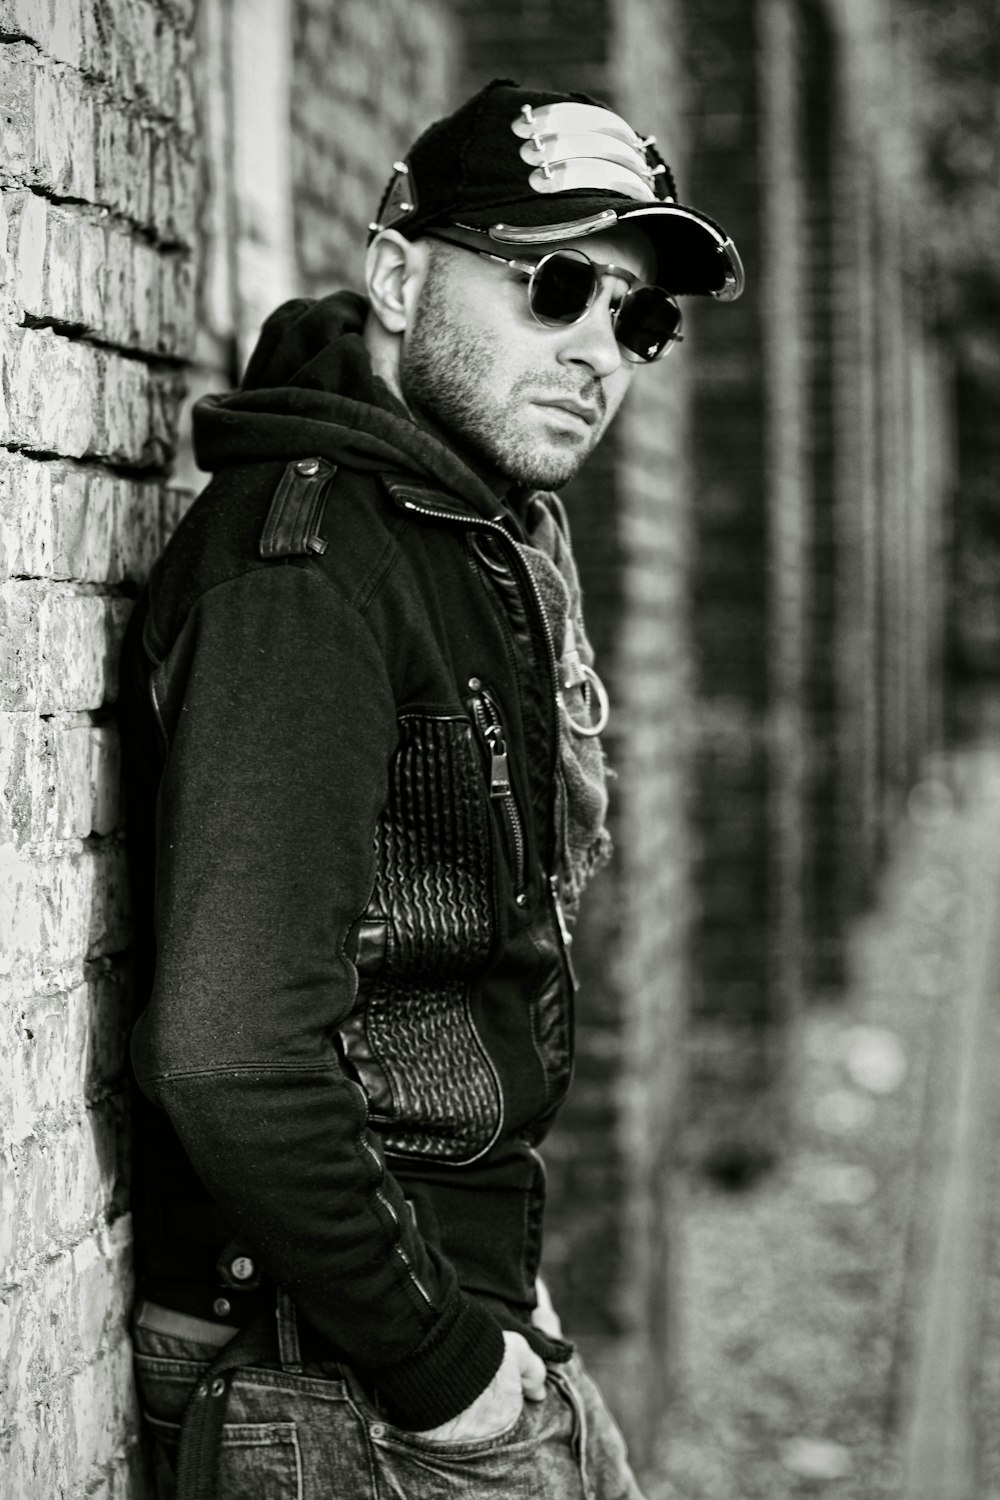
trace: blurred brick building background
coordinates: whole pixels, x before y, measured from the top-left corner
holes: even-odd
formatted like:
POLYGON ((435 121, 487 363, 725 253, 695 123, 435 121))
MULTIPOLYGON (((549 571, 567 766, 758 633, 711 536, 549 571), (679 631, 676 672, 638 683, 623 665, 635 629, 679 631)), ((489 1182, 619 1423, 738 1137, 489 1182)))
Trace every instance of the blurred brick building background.
POLYGON ((493 75, 598 94, 659 140, 687 200, 723 221, 745 254, 749 290, 736 307, 691 307, 683 350, 643 375, 599 457, 568 494, 595 640, 613 699, 615 863, 590 893, 577 943, 582 979, 576 1093, 548 1149, 553 1207, 545 1267, 567 1324, 604 1381, 642 1464, 672 1380, 674 1164, 682 1158, 731 1181, 760 1171, 780 1152, 797 1008, 840 982, 846 926, 864 904, 910 782, 943 733, 947 574, 955 465, 953 356, 930 317, 928 249, 912 229, 923 186, 912 122, 920 75, 891 0, 200 0, 0 0, 0 1392, 0 1469, 12 1497, 141 1496, 142 1481, 128 1368, 129 1232, 125 1041, 129 1016, 128 935, 114 714, 116 649, 132 597, 199 480, 187 449, 186 403, 235 380, 263 316, 284 297, 358 283, 365 229, 391 165, 420 127, 493 75))

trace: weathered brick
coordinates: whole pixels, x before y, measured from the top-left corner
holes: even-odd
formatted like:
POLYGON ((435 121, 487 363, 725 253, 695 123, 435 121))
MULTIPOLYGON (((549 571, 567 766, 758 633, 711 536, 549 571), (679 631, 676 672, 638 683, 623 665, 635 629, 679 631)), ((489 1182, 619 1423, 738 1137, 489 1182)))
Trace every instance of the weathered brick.
POLYGON ((125 224, 81 207, 57 204, 27 189, 0 194, 0 212, 6 225, 7 286, 15 308, 33 319, 69 325, 106 343, 154 355, 184 356, 190 352, 193 333, 193 279, 189 257, 182 251, 164 251, 137 237, 125 224))
POLYGON ((73 457, 96 457, 139 467, 161 466, 176 443, 176 413, 180 395, 180 378, 175 372, 155 370, 144 364, 46 330, 0 327, 0 442, 73 457))
POLYGON ((164 519, 167 492, 162 484, 122 479, 90 466, 40 460, 16 453, 0 453, 0 576, 114 584, 145 579, 165 536, 164 519))
POLYGON ((117 667, 121 636, 132 606, 129 600, 76 595, 57 585, 39 607, 39 664, 36 703, 42 712, 53 713, 61 710, 96 708, 113 701, 117 695, 117 667))
POLYGON ((31 859, 12 842, 0 843, 0 974, 1 980, 30 971, 33 955, 38 955, 41 936, 41 913, 35 890, 35 872, 31 859))
POLYGON ((128 940, 128 890, 124 848, 118 841, 109 839, 90 844, 76 851, 46 857, 32 856, 10 844, 0 845, 0 930, 5 935, 0 950, 0 977, 35 975, 43 983, 46 977, 70 967, 80 971, 85 960, 123 951, 128 940))
POLYGON ((25 42, 3 44, 4 69, 0 73, 0 104, 5 116, 5 154, 0 166, 0 183, 10 186, 30 186, 45 193, 105 207, 167 240, 191 245, 194 231, 195 171, 190 141, 165 126, 114 104, 81 75, 64 69, 46 68, 36 49, 25 42))
POLYGON ((8 844, 20 847, 32 837, 34 823, 33 810, 33 794, 35 778, 37 722, 31 714, 21 712, 0 715, 0 845, 8 844))
POLYGON ((117 691, 117 662, 121 636, 131 607, 130 600, 79 593, 70 585, 47 585, 34 581, 11 580, 0 585, 0 659, 6 674, 0 686, 0 710, 33 707, 43 713, 99 708, 102 704, 114 701, 117 691))
POLYGON ((24 1500, 88 1495, 124 1500, 142 1492, 125 1325, 130 1289, 125 1108, 121 1090, 129 1015, 125 972, 110 958, 126 946, 129 931, 116 731, 98 711, 115 697, 118 642, 131 603, 112 590, 144 579, 185 498, 161 479, 173 450, 182 383, 174 365, 191 353, 195 321, 191 248, 197 200, 192 86, 194 4, 147 0, 0 0, 0 36, 31 39, 0 41, 0 112, 5 121, 0 190, 0 1210, 0 1383, 6 1395, 0 1427, 0 1490, 24 1500), (148 483, 112 473, 112 466, 151 471, 148 483))
POLYGON ((120 757, 117 733, 112 725, 93 725, 84 716, 37 719, 32 713, 0 713, 0 842, 47 844, 113 832, 120 820, 120 757))
MULTIPOLYGON (((10 1145, 8 1153, 15 1161, 13 1210, 17 1217, 12 1267, 28 1267, 35 1258, 65 1246, 89 1240, 104 1222, 121 1211, 126 1201, 125 1160, 121 1102, 109 1097, 87 1109, 69 1106, 57 1115, 37 1118, 31 1135, 10 1145)), ((46 1361, 45 1349, 29 1350, 25 1357, 38 1363, 46 1361)))
POLYGON ((365 0, 346 0, 335 7, 311 0, 296 5, 294 48, 297 85, 292 103, 296 172, 296 246, 302 275, 309 290, 328 291, 333 281, 358 286, 368 221, 373 219, 394 158, 401 154, 425 125, 447 108, 456 88, 457 39, 449 10, 438 3, 415 7, 388 0, 374 6, 365 0))
POLYGON ((130 1349, 125 1342, 103 1353, 91 1364, 76 1373, 65 1394, 74 1429, 75 1449, 78 1456, 73 1472, 98 1478, 101 1470, 118 1460, 127 1434, 135 1435, 138 1424, 138 1412, 132 1378, 130 1349))
POLYGON ((5 1025, 0 1047, 0 1071, 13 1093, 4 1095, 0 1111, 0 1138, 5 1146, 29 1135, 43 1111, 52 1111, 82 1096, 88 1019, 85 986, 79 986, 71 993, 33 996, 3 1007, 5 1025))
POLYGON ((4 1473, 12 1495, 42 1499, 42 1495, 96 1493, 102 1467, 114 1465, 131 1441, 136 1427, 135 1399, 129 1369, 130 1352, 125 1330, 130 1282, 128 1261, 130 1235, 127 1221, 119 1221, 108 1229, 103 1228, 82 1244, 35 1264, 21 1285, 15 1285, 0 1302, 0 1346, 5 1352, 5 1436, 9 1443, 4 1473))

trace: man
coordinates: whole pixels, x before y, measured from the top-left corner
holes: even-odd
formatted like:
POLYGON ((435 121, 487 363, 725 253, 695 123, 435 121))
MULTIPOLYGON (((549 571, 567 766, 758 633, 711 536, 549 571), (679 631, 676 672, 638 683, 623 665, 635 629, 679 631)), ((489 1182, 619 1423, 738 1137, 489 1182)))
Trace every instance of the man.
POLYGON ((555 497, 600 439, 640 365, 664 354, 681 334, 676 292, 736 297, 743 277, 734 246, 709 219, 674 202, 671 176, 652 146, 603 105, 498 81, 429 129, 395 170, 369 241, 366 294, 287 303, 269 319, 237 393, 200 402, 195 418, 198 459, 215 477, 181 524, 136 609, 124 651, 122 693, 142 1010, 132 1042, 138 1099, 136 1368, 165 1492, 200 1495, 637 1497, 619 1437, 537 1283, 544 1190, 539 1146, 565 1094, 571 1067, 569 926, 586 879, 606 856, 604 769, 598 739, 608 708, 585 635, 564 512, 555 497))

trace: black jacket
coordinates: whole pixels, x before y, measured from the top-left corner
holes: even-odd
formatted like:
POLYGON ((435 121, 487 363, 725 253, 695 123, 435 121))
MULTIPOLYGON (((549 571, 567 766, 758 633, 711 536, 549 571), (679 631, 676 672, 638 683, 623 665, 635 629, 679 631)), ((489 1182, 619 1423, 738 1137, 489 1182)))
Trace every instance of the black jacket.
POLYGON ((497 497, 448 449, 414 425, 371 371, 360 335, 364 304, 344 295, 285 306, 268 322, 240 392, 200 402, 195 414, 198 461, 215 476, 183 520, 138 603, 125 643, 121 693, 142 1011, 133 1036, 133 1068, 144 1095, 136 1212, 141 1278, 145 1294, 207 1316, 222 1288, 239 1315, 275 1281, 287 1285, 320 1348, 351 1363, 403 1426, 434 1426, 472 1402, 502 1359, 502 1327, 522 1328, 549 1358, 567 1353, 528 1328, 541 1243, 543 1172, 537 1150, 570 1081, 572 984, 559 909, 554 801, 559 735, 552 633, 497 497))

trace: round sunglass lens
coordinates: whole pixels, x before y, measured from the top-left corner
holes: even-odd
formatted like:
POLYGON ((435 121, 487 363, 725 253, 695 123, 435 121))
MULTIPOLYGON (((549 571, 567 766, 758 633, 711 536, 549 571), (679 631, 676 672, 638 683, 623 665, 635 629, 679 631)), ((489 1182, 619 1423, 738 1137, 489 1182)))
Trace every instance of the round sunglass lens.
POLYGON ((660 289, 652 286, 640 286, 629 293, 622 302, 615 325, 616 338, 623 349, 641 362, 652 361, 665 351, 680 335, 682 320, 681 310, 676 301, 660 289))
POLYGON ((596 283, 595 269, 589 259, 580 252, 567 250, 553 253, 543 258, 535 270, 531 290, 531 310, 539 321, 552 325, 568 325, 577 321, 586 311, 593 299, 596 283))

